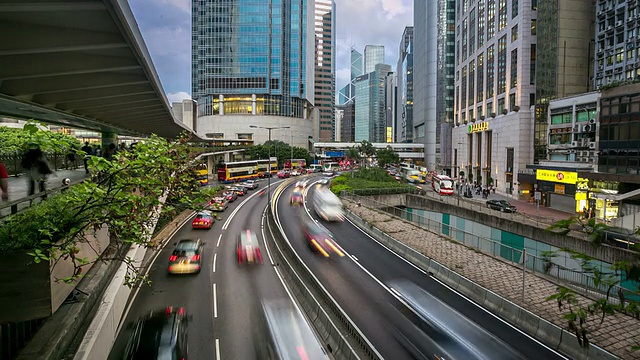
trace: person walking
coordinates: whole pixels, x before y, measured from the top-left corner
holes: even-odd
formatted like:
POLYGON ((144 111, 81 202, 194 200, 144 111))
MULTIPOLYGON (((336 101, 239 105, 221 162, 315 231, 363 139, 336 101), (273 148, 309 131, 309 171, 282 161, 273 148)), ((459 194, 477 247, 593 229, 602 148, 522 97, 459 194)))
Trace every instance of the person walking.
POLYGON ((89 142, 85 142, 85 145, 80 149, 85 153, 84 158, 84 167, 86 174, 89 174, 88 164, 89 156, 91 156, 93 154, 93 150, 91 146, 90 147, 89 142))
MULTIPOLYGON (((53 173, 42 151, 38 145, 34 143, 30 143, 27 150, 23 156, 22 161, 22 166, 25 171, 29 185, 28 197, 35 194, 36 182, 38 183, 40 192, 44 192, 46 189, 46 176, 53 173)), ((42 196, 46 198, 46 195, 42 196)))
POLYGON ((8 174, 5 166, 4 163, 0 162, 0 199, 4 200, 8 200, 9 197, 8 192, 8 174))

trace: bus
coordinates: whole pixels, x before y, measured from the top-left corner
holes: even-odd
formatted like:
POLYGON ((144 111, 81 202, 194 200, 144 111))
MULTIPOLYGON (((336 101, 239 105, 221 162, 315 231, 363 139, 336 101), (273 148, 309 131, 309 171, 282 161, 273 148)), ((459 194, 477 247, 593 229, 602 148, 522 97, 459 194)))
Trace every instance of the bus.
POLYGON ((425 178, 421 175, 420 171, 413 168, 405 167, 401 167, 401 171, 405 178, 409 183, 425 183, 425 178))
POLYGON ((194 166, 195 175, 197 180, 202 186, 206 186, 208 183, 208 169, 206 164, 198 164, 194 166))
POLYGON ((445 175, 436 175, 432 177, 432 187, 435 192, 441 195, 453 195, 454 191, 453 189, 454 183, 453 179, 445 175))
MULTIPOLYGON (((257 164, 257 168, 259 178, 264 178, 268 176, 269 168, 269 160, 265 159, 260 159, 262 160, 256 160, 257 164)), ((277 174, 278 170, 278 161, 275 157, 271 162, 271 176, 277 174)))
POLYGON ((324 162, 323 165, 325 171, 339 170, 339 164, 336 162, 324 162))
POLYGON ((258 165, 256 160, 247 161, 231 162, 222 164, 217 170, 218 180, 223 183, 228 183, 258 178, 258 165))
POLYGON ((312 360, 323 360, 328 359, 325 351, 302 314, 288 300, 262 300, 262 310, 258 325, 254 331, 256 350, 259 359, 287 360, 291 359, 312 360))
POLYGON ((304 159, 286 159, 284 163, 284 168, 289 169, 300 169, 305 167, 306 165, 306 160, 304 159))

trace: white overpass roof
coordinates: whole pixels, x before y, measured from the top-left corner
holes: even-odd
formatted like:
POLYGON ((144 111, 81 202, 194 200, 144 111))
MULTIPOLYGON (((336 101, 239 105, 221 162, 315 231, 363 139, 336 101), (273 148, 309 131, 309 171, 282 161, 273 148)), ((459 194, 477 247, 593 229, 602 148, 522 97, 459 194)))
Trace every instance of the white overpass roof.
MULTIPOLYGON (((424 149, 424 144, 420 143, 372 143, 374 148, 380 148, 384 149, 389 146, 393 149, 424 149)), ((343 149, 347 149, 356 146, 360 145, 360 143, 340 142, 316 142, 314 145, 315 148, 343 149)))
POLYGON ((23 119, 34 119, 47 123, 98 131, 116 132, 123 135, 147 135, 153 133, 165 137, 173 137, 188 128, 174 118, 149 54, 130 8, 126 0, 94 0, 72 1, 46 0, 5 0, 0 3, 0 94, 0 115, 23 119))

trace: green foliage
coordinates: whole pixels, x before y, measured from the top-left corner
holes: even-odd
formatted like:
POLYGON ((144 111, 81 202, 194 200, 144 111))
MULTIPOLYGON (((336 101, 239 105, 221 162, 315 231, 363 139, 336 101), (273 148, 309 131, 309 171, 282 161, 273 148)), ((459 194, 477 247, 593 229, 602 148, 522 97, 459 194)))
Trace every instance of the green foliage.
MULTIPOLYGON (((94 174, 89 180, 70 188, 65 192, 33 206, 23 212, 7 218, 0 230, 0 251, 20 250, 31 254, 36 262, 50 259, 55 262, 62 258, 71 258, 76 271, 74 275, 79 277, 88 260, 76 258, 77 244, 83 241, 86 232, 107 226, 112 244, 119 248, 123 245, 134 244, 149 246, 155 219, 164 214, 173 216, 185 209, 201 210, 218 189, 210 187, 201 188, 192 167, 195 155, 186 144, 187 138, 170 141, 154 136, 141 142, 131 151, 118 152, 112 161, 93 156, 89 160, 89 165, 94 174), (161 202, 166 198, 163 206, 161 202)), ((136 265, 124 258, 119 260, 126 262, 132 272, 137 273, 136 265)), ((66 282, 71 279, 58 279, 66 282)))
POLYGON ((389 146, 385 149, 381 149, 377 150, 376 155, 376 157, 378 161, 378 166, 382 168, 386 165, 388 164, 399 163, 400 159, 399 160, 399 155, 389 146))
POLYGON ((376 149, 374 148, 372 143, 366 140, 363 140, 359 145, 359 152, 363 154, 367 157, 370 157, 376 154, 376 149))
MULTIPOLYGON (((272 157, 278 157, 278 162, 281 166, 286 160, 291 158, 292 148, 289 144, 278 140, 273 140, 263 143, 265 144, 251 146, 246 148, 246 153, 250 158, 255 160, 262 159, 269 159, 269 152, 272 157)), ((308 150, 300 147, 293 147, 293 159, 305 159, 307 164, 311 164, 311 156, 308 150)))
POLYGON ((362 168, 355 172, 353 177, 342 175, 335 178, 331 184, 331 189, 335 194, 339 194, 343 190, 347 190, 359 194, 369 194, 369 192, 380 193, 382 189, 386 193, 405 193, 415 189, 411 186, 406 184, 399 183, 383 169, 376 167, 374 168, 362 168))
POLYGON ((26 123, 23 129, 10 128, 6 127, 0 127, 0 155, 12 155, 21 153, 25 151, 29 143, 37 143, 43 151, 47 153, 67 154, 73 148, 79 149, 82 143, 73 137, 60 133, 54 133, 45 129, 37 123, 33 122, 26 123))
POLYGON ((380 182, 397 183, 394 178, 385 171, 385 170, 378 167, 372 168, 363 168, 354 173, 353 177, 356 178, 376 182, 380 182))
POLYGON ((332 192, 337 195, 340 195, 342 191, 352 191, 352 188, 349 186, 345 184, 341 184, 335 185, 332 184, 331 189, 332 192))

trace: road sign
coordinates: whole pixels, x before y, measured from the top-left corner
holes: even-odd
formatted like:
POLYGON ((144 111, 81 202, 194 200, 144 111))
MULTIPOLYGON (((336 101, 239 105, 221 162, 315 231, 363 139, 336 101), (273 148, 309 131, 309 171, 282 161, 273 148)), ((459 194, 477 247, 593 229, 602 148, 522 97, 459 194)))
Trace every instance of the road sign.
POLYGON ((541 199, 541 192, 537 191, 536 191, 534 196, 535 198, 535 200, 540 201, 541 199))

